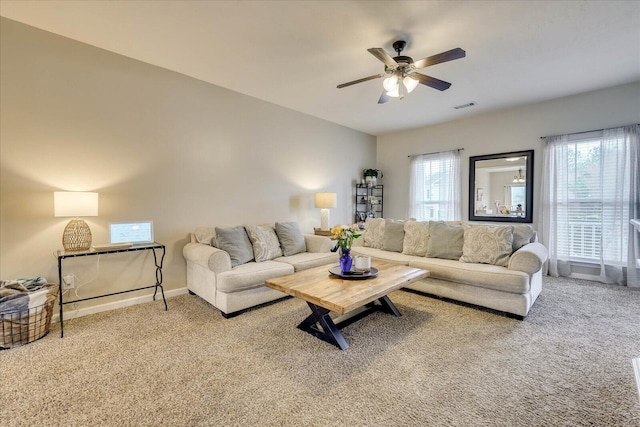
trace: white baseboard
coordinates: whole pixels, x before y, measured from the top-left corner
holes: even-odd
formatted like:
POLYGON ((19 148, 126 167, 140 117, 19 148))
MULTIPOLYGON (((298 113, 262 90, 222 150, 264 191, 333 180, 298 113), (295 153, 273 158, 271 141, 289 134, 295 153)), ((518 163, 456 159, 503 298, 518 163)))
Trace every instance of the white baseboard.
MULTIPOLYGON (((76 310, 69 310, 69 314, 65 309, 65 320, 75 318, 81 317, 97 313, 135 305, 152 301, 152 294, 141 296, 119 301, 116 301, 99 305, 83 308, 76 310)), ((188 291, 186 287, 167 291, 164 292, 166 298, 172 297, 187 293, 188 291)), ((53 314, 52 318, 52 322, 59 322, 59 309, 56 305, 56 313, 53 314)), ((160 293, 159 298, 156 294, 156 301, 163 299, 160 293)))

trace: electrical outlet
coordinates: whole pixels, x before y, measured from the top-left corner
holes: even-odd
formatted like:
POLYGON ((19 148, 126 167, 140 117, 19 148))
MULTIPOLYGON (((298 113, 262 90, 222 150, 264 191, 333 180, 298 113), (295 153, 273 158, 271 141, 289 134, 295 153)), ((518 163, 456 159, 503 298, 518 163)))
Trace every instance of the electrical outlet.
POLYGON ((74 279, 75 279, 73 275, 65 275, 63 279, 63 290, 67 290, 75 288, 74 287, 74 279))

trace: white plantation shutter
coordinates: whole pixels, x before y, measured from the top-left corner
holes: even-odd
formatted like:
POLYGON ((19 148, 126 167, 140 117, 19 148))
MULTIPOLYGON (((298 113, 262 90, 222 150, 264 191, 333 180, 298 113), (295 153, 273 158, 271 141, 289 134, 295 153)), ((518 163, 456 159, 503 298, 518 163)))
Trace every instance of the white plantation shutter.
POLYGON ((460 175, 460 158, 458 150, 445 152, 421 155, 411 157, 409 217, 420 221, 431 220, 459 220, 461 216, 460 175))
POLYGON ((578 263, 600 266, 600 281, 632 285, 637 279, 635 262, 630 261, 629 239, 631 235, 630 220, 640 213, 638 189, 638 125, 623 128, 609 129, 603 131, 553 137, 548 138, 544 156, 544 170, 542 188, 540 230, 543 242, 548 246, 550 253, 549 273, 556 276, 567 276, 571 274, 572 266, 578 263))

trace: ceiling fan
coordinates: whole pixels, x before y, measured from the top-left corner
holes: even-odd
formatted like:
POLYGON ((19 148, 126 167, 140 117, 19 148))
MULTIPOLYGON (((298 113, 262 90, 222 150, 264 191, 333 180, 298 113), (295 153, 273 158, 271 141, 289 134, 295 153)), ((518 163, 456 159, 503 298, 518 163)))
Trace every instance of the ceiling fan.
POLYGON ((392 45, 398 56, 392 57, 382 48, 371 48, 367 50, 385 64, 385 72, 338 85, 337 88, 342 88, 359 83, 387 76, 383 82, 384 90, 378 102, 379 104, 386 103, 390 97, 397 97, 403 100, 405 93, 411 93, 419 83, 441 91, 448 89, 452 84, 420 73, 416 71, 418 69, 465 57, 466 53, 463 49, 457 48, 413 62, 411 57, 399 55, 406 46, 406 42, 402 40, 398 40, 392 45))

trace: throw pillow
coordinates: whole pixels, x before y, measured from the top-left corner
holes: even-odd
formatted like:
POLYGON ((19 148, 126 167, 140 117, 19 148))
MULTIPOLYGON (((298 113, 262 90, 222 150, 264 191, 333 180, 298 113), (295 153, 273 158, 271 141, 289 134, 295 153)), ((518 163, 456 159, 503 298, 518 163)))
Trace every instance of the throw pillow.
POLYGON ((282 250, 280 246, 280 243, 273 227, 266 225, 249 225, 244 227, 253 246, 253 251, 256 263, 269 260, 282 256, 282 250))
POLYGON ((460 258, 460 262, 489 264, 507 267, 512 250, 513 238, 513 226, 469 226, 464 231, 463 255, 460 258))
POLYGON ((404 221, 399 221, 390 219, 386 219, 385 224, 383 238, 382 249, 387 251, 398 252, 402 252, 403 248, 404 232, 404 221))
POLYGON ((458 225, 451 225, 447 224, 442 221, 429 221, 429 236, 426 257, 459 260, 463 253, 464 231, 463 227, 458 225))
POLYGON ((214 227, 200 226, 202 227, 197 227, 194 233, 195 238, 198 243, 207 244, 205 245, 215 246, 216 242, 215 237, 216 239, 215 231, 214 227))
POLYGON ((253 248, 245 230, 244 226, 222 228, 218 227, 215 228, 216 236, 216 247, 228 253, 231 259, 231 266, 232 268, 246 263, 254 259, 253 248))
POLYGON ((365 247, 369 247, 378 249, 382 248, 384 234, 385 220, 382 218, 367 218, 365 222, 365 231, 363 236, 364 240, 363 244, 365 247))
POLYGON ((280 242, 284 256, 294 255, 298 253, 306 252, 306 246, 304 237, 300 230, 297 222, 275 223, 275 230, 280 242))
POLYGON ((513 226, 513 243, 512 248, 514 252, 527 244, 531 242, 531 240, 535 233, 533 229, 530 225, 522 224, 518 224, 513 226))
POLYGON ((427 251, 429 235, 429 222, 406 221, 404 224, 404 234, 403 249, 402 253, 407 255, 424 256, 427 251))

